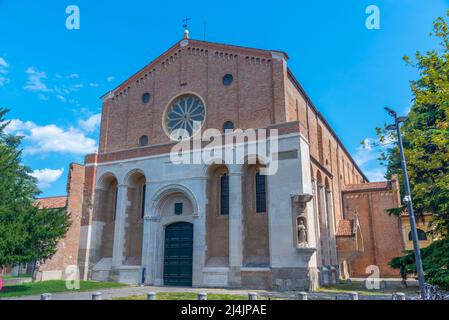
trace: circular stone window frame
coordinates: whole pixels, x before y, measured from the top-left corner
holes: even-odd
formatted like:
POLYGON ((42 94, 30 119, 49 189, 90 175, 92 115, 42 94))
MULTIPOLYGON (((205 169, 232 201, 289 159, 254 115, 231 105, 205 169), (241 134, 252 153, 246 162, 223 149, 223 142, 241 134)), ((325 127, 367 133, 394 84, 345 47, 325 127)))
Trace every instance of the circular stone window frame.
POLYGON ((148 104, 151 100, 152 96, 151 98, 151 93, 149 92, 144 92, 141 97, 141 100, 143 104, 148 104), (145 101, 146 98, 144 97, 148 97, 147 101, 145 101))
POLYGON ((185 91, 176 95, 172 98, 169 101, 166 105, 162 116, 162 127, 164 131, 164 132, 171 141, 176 141, 176 142, 189 140, 201 133, 205 122, 206 122, 207 118, 207 107, 205 101, 202 96, 197 93, 198 92, 189 91, 185 91), (182 140, 177 139, 173 139, 167 126, 167 122, 166 120, 167 114, 169 109, 173 103, 175 101, 182 96, 186 96, 184 95, 192 95, 196 97, 202 102, 204 109, 204 118, 201 125, 200 129, 195 132, 193 132, 191 136, 189 138, 181 139, 182 140))
POLYGON ((222 79, 222 82, 225 87, 227 87, 231 86, 234 82, 234 78, 233 74, 229 73, 228 73, 224 75, 222 79), (228 81, 230 82, 227 82, 228 81))

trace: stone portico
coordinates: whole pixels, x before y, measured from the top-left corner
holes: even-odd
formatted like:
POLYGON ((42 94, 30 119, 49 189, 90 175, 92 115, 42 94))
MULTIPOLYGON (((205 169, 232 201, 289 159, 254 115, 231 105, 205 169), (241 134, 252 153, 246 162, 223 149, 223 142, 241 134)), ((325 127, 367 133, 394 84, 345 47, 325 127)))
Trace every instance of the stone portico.
POLYGON ((294 289, 303 290, 318 286, 316 252, 315 218, 312 202, 308 200, 303 204, 302 213, 307 224, 307 243, 303 246, 298 246, 296 212, 292 200, 303 194, 312 194, 312 186, 309 182, 311 173, 308 163, 308 143, 299 133, 280 136, 278 153, 281 157, 276 174, 266 176, 267 204, 266 212, 256 214, 265 220, 260 222, 248 221, 252 210, 243 203, 253 196, 253 187, 249 182, 254 174, 254 166, 260 165, 269 166, 258 162, 254 164, 178 164, 171 163, 169 153, 137 159, 129 159, 86 165, 96 168, 96 184, 91 235, 92 239, 88 264, 91 278, 97 280, 113 280, 129 283, 141 283, 143 275, 146 285, 164 285, 165 235, 167 227, 180 222, 193 224, 192 287, 236 287, 294 289), (230 203, 228 215, 218 215, 213 190, 214 174, 223 168, 229 178, 229 193, 230 203), (136 228, 134 217, 142 214, 142 228, 136 228), (175 214, 174 207, 182 202, 183 214, 175 214), (114 226, 110 227, 107 217, 108 213, 113 216, 114 226), (116 194, 115 213, 109 204, 116 194), (128 252, 132 250, 142 255, 132 257, 128 252), (142 232, 141 238, 136 234, 130 237, 129 232, 142 232), (104 242, 112 242, 112 250, 108 249, 104 242), (260 234, 261 230, 266 230, 266 234, 260 234), (109 235, 103 233, 113 233, 113 238, 109 235))

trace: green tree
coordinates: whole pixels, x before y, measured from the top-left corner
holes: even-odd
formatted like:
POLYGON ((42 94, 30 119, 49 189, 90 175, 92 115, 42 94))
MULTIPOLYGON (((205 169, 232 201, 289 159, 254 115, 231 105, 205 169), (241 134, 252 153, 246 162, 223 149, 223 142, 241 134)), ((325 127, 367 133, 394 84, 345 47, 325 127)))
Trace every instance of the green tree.
POLYGON ((37 180, 30 175, 31 169, 21 164, 21 152, 19 148, 22 138, 7 134, 5 129, 9 123, 4 118, 8 110, 0 108, 0 266, 4 266, 35 261, 42 262, 50 258, 55 254, 58 242, 66 233, 70 225, 70 218, 65 209, 39 209, 34 204, 36 196, 40 193, 36 185, 37 180))
MULTIPOLYGON (((418 69, 420 77, 415 81, 411 81, 411 89, 414 96, 408 116, 409 120, 402 126, 404 145, 404 151, 407 163, 415 212, 417 216, 427 212, 433 213, 433 230, 441 236, 447 236, 449 231, 449 58, 449 31, 447 21, 441 17, 434 21, 434 27, 431 36, 435 36, 439 43, 439 48, 425 53, 416 52, 414 59, 404 56, 406 63, 418 69)), ((399 151, 397 144, 393 143, 382 152, 380 160, 387 165, 387 172, 386 177, 390 179, 393 174, 398 175, 402 183, 402 174, 399 151)), ((396 134, 383 129, 377 128, 380 145, 390 140, 396 140, 396 134)), ((402 213, 405 207, 390 210, 391 213, 402 213)))
MULTIPOLYGON (((433 285, 437 285, 444 289, 449 289, 449 240, 440 240, 434 242, 426 248, 421 249, 421 252, 423 264, 423 268, 425 272, 426 281, 433 285)), ((390 266, 397 269, 401 269, 408 273, 415 274, 416 270, 415 259, 413 251, 409 251, 405 256, 395 258, 390 262, 390 266)))

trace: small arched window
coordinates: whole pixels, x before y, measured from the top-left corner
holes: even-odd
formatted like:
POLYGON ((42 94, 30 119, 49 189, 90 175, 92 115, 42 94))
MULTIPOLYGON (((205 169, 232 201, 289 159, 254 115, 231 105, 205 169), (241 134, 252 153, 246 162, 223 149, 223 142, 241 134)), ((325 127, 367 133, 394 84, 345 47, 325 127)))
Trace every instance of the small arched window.
POLYGON ((144 135, 140 137, 139 140, 139 144, 140 146, 144 146, 148 145, 149 139, 148 141, 148 136, 144 135))
POLYGON ((258 170, 255 175, 256 207, 256 211, 257 213, 261 213, 266 212, 266 176, 261 174, 258 170))
POLYGON ((145 105, 147 103, 151 100, 151 96, 150 93, 146 92, 142 95, 142 101, 145 105))
MULTIPOLYGON (((425 232, 421 229, 417 229, 418 241, 425 241, 427 240, 427 236, 426 232, 425 232)), ((411 241, 412 241, 412 237, 411 230, 408 235, 408 239, 411 241)))
POLYGON ((228 130, 234 130, 234 123, 231 121, 226 121, 223 125, 223 131, 226 132, 228 130))
POLYGON ((228 215, 229 213, 229 175, 225 174, 221 176, 220 181, 220 214, 223 215, 228 215))

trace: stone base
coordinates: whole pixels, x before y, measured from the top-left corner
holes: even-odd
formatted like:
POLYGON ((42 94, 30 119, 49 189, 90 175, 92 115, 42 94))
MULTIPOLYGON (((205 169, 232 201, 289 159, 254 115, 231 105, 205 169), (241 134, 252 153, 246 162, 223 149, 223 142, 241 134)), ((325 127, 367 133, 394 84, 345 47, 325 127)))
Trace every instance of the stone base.
MULTIPOLYGON (((103 258, 93 266, 90 272, 90 276, 92 280, 99 281, 107 281, 111 280, 111 278, 113 278, 111 272, 112 267, 111 266, 112 262, 112 258, 103 258)), ((112 279, 112 280, 117 281, 114 279, 112 279)))
POLYGON ((225 267, 211 267, 207 268, 203 268, 203 285, 206 287, 227 287, 228 285, 228 276, 229 268, 225 267))
POLYGON ((239 267, 229 267, 228 278, 228 287, 233 288, 240 288, 242 285, 242 281, 241 268, 239 267))
POLYGON ((241 287, 247 289, 257 289, 261 290, 266 289, 268 290, 272 289, 272 285, 271 270, 268 268, 241 268, 241 287))
POLYGON ((280 291, 309 291, 311 284, 311 278, 309 274, 309 268, 272 268, 272 289, 280 291))
POLYGON ((140 284, 142 281, 142 268, 139 266, 121 266, 123 267, 114 268, 112 271, 112 279, 117 282, 126 284, 135 285, 140 284))

